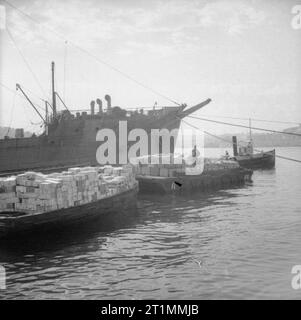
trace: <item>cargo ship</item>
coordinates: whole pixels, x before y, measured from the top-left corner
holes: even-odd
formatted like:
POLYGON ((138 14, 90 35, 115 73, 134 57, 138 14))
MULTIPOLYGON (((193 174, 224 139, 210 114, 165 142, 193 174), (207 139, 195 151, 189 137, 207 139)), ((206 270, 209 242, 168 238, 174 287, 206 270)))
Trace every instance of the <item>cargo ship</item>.
POLYGON ((31 172, 5 178, 0 178, 0 238, 12 238, 17 235, 26 235, 33 233, 54 230, 99 219, 105 215, 111 214, 125 210, 136 210, 138 186, 130 167, 122 168, 106 166, 99 167, 70 168, 66 171, 47 175, 31 172))
MULTIPOLYGON (((96 140, 96 135, 99 130, 104 129, 112 129, 116 134, 118 146, 119 121, 127 121, 127 131, 137 128, 144 129, 147 133, 150 141, 150 135, 151 129, 166 129, 171 130, 179 128, 182 119, 203 107, 209 103, 212 99, 208 99, 188 109, 186 104, 169 107, 155 108, 146 112, 142 109, 134 111, 120 108, 119 106, 113 106, 110 95, 105 95, 106 106, 104 106, 102 100, 98 99, 91 101, 90 107, 89 111, 78 112, 74 113, 68 109, 55 89, 54 84, 54 62, 52 62, 52 104, 46 102, 46 114, 42 115, 32 102, 19 84, 17 84, 17 88, 35 110, 43 121, 45 129, 43 133, 39 136, 25 137, 22 129, 16 130, 17 134, 15 138, 10 138, 6 137, 0 141, 0 174, 11 173, 11 174, 29 170, 39 170, 47 168, 55 168, 88 165, 97 165, 96 152, 101 143, 96 140), (62 111, 57 111, 57 99, 60 99, 65 107, 62 111)), ((175 143, 171 138, 171 152, 173 152, 175 143)), ((128 142, 128 148, 135 142, 128 142)), ((116 165, 120 164, 118 157, 116 165)))

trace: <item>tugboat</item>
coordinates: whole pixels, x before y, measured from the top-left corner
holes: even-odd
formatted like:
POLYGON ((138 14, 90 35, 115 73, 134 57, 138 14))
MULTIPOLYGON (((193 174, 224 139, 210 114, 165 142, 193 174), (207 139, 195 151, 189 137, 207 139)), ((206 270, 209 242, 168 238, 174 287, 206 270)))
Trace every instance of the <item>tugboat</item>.
POLYGON ((250 124, 250 140, 245 146, 240 145, 238 149, 237 139, 236 135, 232 137, 233 147, 233 159, 237 161, 241 167, 251 169, 271 169, 275 167, 275 149, 267 151, 255 152, 254 151, 252 136, 251 127, 251 121, 250 124))

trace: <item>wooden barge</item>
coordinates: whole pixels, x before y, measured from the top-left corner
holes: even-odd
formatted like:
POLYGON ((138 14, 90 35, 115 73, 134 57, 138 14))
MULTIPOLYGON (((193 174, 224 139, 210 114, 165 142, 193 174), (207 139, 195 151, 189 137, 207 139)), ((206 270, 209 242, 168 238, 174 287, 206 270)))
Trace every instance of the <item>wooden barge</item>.
POLYGON ((105 215, 123 210, 135 210, 137 201, 138 185, 136 184, 133 188, 123 192, 96 201, 81 205, 57 210, 41 213, 28 214, 23 212, 0 212, 0 238, 13 236, 17 234, 26 234, 30 232, 59 228, 66 226, 85 223, 94 219, 98 219, 105 215))
POLYGON ((235 168, 233 169, 228 169, 215 171, 205 172, 199 175, 185 175, 177 177, 171 177, 149 176, 141 175, 136 177, 139 183, 139 191, 146 193, 189 193, 195 191, 207 192, 211 190, 215 190, 244 185, 245 183, 252 182, 252 178, 253 170, 242 168, 235 168))

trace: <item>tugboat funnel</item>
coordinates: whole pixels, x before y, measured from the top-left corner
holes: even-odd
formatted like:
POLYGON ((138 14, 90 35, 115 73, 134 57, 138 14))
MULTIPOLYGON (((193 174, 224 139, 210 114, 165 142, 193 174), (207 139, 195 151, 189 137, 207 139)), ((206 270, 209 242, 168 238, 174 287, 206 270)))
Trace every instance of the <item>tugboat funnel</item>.
POLYGON ((238 151, 237 142, 237 138, 238 137, 234 136, 232 138, 233 149, 233 153, 234 157, 238 156, 238 151))

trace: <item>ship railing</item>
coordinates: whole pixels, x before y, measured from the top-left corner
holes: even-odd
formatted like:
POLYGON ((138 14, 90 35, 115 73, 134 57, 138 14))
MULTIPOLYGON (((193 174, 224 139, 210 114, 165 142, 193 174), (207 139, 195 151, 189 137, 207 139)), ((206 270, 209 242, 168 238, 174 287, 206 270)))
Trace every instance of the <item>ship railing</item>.
MULTIPOLYGON (((154 106, 152 107, 142 107, 144 108, 130 107, 129 107, 125 109, 122 109, 126 111, 126 116, 128 117, 132 117, 141 115, 158 116, 158 117, 162 115, 162 114, 166 114, 179 107, 174 106, 154 106)), ((70 114, 72 118, 77 118, 95 116, 101 116, 104 114, 108 114, 111 109, 105 108, 101 112, 97 112, 97 111, 93 114, 91 114, 91 110, 89 109, 72 109, 70 110, 70 114)), ((55 118, 51 114, 48 119, 48 124, 50 124, 54 122, 55 118)), ((64 113, 65 112, 60 112, 56 118, 64 113)))

